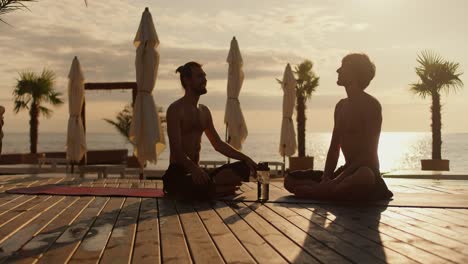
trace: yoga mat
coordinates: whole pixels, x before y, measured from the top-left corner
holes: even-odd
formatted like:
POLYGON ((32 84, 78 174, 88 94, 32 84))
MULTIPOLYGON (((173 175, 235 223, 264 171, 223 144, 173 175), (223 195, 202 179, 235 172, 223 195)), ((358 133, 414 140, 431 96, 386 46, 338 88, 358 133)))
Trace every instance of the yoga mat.
POLYGON ((157 197, 163 197, 164 195, 163 190, 159 189, 149 188, 124 188, 102 187, 75 187, 71 186, 51 185, 43 185, 45 186, 40 186, 25 188, 20 188, 9 190, 8 189, 7 193, 14 194, 25 194, 36 195, 40 194, 49 195, 80 196, 114 196, 137 197, 146 197, 150 198, 157 197))

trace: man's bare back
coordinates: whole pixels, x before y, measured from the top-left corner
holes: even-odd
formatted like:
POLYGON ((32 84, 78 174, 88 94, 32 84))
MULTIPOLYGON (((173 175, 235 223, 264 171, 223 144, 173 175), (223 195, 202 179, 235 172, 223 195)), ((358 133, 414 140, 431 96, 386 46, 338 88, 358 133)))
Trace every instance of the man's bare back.
POLYGON ((351 99, 349 98, 343 99, 337 104, 336 111, 336 128, 340 141, 340 145, 347 165, 359 167, 364 166, 368 167, 374 171, 379 171, 378 146, 378 142, 381 129, 382 120, 380 103, 373 97, 366 93, 362 93, 360 96, 351 99))

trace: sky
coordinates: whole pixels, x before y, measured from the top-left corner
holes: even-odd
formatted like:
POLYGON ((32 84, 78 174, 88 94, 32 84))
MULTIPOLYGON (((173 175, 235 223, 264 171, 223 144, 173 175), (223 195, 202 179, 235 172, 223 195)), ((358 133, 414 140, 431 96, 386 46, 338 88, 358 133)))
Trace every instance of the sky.
MULTIPOLYGON (((222 132, 226 92, 228 66, 226 60, 231 39, 236 35, 244 61, 245 80, 239 97, 250 133, 279 130, 281 122, 282 91, 276 79, 282 77, 286 63, 296 65, 306 59, 314 61, 314 70, 320 78, 320 85, 307 104, 307 132, 330 132, 333 127, 333 112, 335 104, 346 96, 344 88, 336 85, 336 70, 340 65, 342 57, 351 52, 366 52, 376 65, 377 72, 367 91, 381 102, 383 109, 383 131, 430 131, 430 100, 420 98, 409 91, 410 84, 419 81, 414 70, 418 53, 424 50, 432 50, 448 60, 460 63, 460 71, 465 72, 468 64, 467 2, 462 0, 443 1, 439 0, 333 0, 327 1, 305 0, 268 0, 166 1, 162 0, 148 1, 108 1, 88 0, 88 8, 81 0, 39 0, 28 5, 30 11, 17 11, 1 17, 11 25, 0 24, 0 104, 6 107, 4 132, 27 132, 29 128, 28 112, 13 113, 12 92, 21 71, 30 70, 40 73, 45 66, 57 74, 56 89, 64 94, 65 104, 55 109, 52 119, 40 119, 39 132, 66 132, 68 115, 67 92, 67 77, 74 55, 79 58, 87 82, 135 81, 135 49, 133 42, 144 8, 149 6, 160 41, 160 67, 154 93, 156 104, 164 108, 184 94, 174 69, 192 59, 203 64, 208 78, 207 93, 199 101, 211 109, 216 127, 222 132)), ((131 100, 130 91, 86 91, 87 132, 114 132, 112 128, 102 118, 111 118, 131 100)), ((442 115, 443 131, 451 133, 468 132, 468 123, 459 117, 468 112, 468 87, 442 96, 443 110, 442 115)), ((460 79, 468 86, 468 74, 463 74, 460 79)))

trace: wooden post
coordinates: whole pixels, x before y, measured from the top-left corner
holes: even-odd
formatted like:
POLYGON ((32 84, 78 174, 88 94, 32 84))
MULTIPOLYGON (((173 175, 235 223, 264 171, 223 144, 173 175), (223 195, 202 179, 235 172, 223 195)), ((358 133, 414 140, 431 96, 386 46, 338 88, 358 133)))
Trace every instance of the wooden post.
POLYGON ((132 103, 131 105, 133 109, 135 102, 138 91, 137 92, 137 87, 133 87, 132 90, 132 103))

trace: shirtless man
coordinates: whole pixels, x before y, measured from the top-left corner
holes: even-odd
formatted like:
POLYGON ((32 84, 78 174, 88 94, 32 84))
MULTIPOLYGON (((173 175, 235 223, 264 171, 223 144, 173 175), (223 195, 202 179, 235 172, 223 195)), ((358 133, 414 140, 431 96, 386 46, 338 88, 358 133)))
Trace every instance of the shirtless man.
POLYGON ((207 92, 206 88, 207 80, 201 65, 195 62, 189 62, 175 70, 180 74, 180 81, 185 91, 185 95, 170 105, 167 111, 167 126, 170 148, 170 165, 163 177, 165 193, 194 199, 205 199, 234 193, 237 186, 241 185, 241 180, 248 181, 250 173, 258 166, 252 159, 235 149, 221 139, 214 127, 212 117, 209 108, 198 103, 200 96, 207 92), (209 174, 199 166, 201 142, 203 131, 216 151, 226 156, 240 161, 219 167, 209 174))
POLYGON ((300 197, 323 199, 356 200, 371 199, 390 199, 393 195, 388 189, 380 174, 379 168, 378 145, 381 130, 382 116, 381 105, 375 98, 364 92, 375 75, 375 66, 365 54, 349 54, 343 58, 341 67, 337 70, 338 76, 337 85, 345 87, 347 98, 340 100, 335 107, 334 119, 335 124, 323 174, 312 171, 299 171, 290 173, 286 178, 284 184, 286 189, 300 197), (341 149, 344 155, 346 163, 335 171, 341 149))

